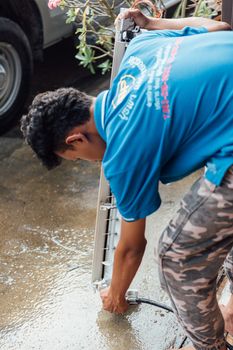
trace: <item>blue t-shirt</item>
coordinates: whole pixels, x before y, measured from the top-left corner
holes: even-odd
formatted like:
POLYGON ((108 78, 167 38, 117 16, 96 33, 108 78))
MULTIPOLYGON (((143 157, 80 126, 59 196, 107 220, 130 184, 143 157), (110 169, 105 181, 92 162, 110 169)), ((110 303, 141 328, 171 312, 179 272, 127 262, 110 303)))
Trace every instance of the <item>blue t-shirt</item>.
POLYGON ((94 114, 96 125, 99 133, 106 142, 106 150, 103 161, 104 173, 116 198, 119 211, 126 221, 134 220, 145 217, 159 208, 161 202, 158 189, 159 181, 166 183, 175 181, 206 165, 207 167, 206 178, 219 186, 226 171, 233 163, 233 32, 220 32, 208 33, 205 28, 193 28, 187 27, 179 31, 148 31, 133 39, 128 47, 117 75, 110 90, 103 92, 97 97, 94 114))

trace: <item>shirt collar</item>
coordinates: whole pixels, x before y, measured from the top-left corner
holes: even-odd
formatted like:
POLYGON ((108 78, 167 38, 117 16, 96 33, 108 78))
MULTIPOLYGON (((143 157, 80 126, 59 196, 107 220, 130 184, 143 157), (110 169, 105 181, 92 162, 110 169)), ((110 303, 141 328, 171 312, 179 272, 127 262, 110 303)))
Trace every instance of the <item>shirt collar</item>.
POLYGON ((106 141, 105 125, 106 101, 108 90, 101 92, 97 97, 95 102, 94 111, 94 118, 96 127, 98 132, 103 140, 106 141))

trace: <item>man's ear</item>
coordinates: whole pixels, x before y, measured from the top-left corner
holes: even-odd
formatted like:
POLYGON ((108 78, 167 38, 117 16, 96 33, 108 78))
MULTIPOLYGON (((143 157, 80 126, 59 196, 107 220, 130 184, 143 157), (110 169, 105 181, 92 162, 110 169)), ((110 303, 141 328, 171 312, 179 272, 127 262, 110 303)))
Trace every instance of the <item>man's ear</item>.
POLYGON ((72 134, 68 136, 67 136, 65 141, 67 145, 71 145, 75 143, 78 143, 79 144, 88 142, 88 140, 86 136, 84 134, 80 133, 75 133, 73 134, 72 134))

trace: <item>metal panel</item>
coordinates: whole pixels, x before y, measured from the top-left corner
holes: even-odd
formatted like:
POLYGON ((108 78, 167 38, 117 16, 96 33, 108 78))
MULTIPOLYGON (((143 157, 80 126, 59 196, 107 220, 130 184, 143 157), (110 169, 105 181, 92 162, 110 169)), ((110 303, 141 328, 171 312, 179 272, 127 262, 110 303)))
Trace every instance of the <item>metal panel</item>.
MULTIPOLYGON (((114 255, 115 248, 119 239, 120 231, 120 222, 121 220, 119 212, 116 207, 116 201, 110 190, 109 185, 104 176, 103 170, 101 170, 99 193, 97 207, 97 213, 95 235, 93 262, 92 271, 92 283, 97 287, 102 286, 109 283, 111 279, 114 255)), ((122 34, 127 33, 128 29, 133 30, 134 26, 135 26, 133 20, 127 20, 119 22, 116 29, 115 41, 111 79, 111 84, 118 71, 121 62, 127 46, 127 38, 125 42, 123 37, 127 37, 122 34)), ((140 32, 138 27, 135 32, 135 36, 137 31, 140 32)), ((124 12, 124 9, 120 10, 124 12)))

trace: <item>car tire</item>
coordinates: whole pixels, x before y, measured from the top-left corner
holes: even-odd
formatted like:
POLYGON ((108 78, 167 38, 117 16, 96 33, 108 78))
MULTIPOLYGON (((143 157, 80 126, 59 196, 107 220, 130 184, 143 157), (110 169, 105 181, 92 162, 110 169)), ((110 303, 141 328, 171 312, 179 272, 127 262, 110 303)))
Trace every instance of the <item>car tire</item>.
POLYGON ((21 116, 22 109, 25 103, 29 90, 33 67, 33 61, 31 48, 28 39, 23 31, 18 24, 4 17, 0 17, 0 134, 2 134, 11 128, 21 116))

